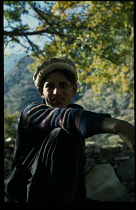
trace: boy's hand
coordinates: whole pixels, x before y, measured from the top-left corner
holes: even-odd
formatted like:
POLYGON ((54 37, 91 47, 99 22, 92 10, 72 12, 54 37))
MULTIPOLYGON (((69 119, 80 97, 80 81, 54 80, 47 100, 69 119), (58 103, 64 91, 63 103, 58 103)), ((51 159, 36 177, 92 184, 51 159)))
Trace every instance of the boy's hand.
POLYGON ((135 154, 135 146, 134 131, 134 126, 125 121, 120 121, 119 129, 118 134, 120 138, 125 142, 123 143, 127 143, 126 144, 135 154))
POLYGON ((110 133, 118 135, 131 150, 135 153, 135 147, 134 130, 134 126, 127 122, 127 121, 115 119, 106 117, 106 119, 105 117, 102 123, 102 132, 106 133, 110 133))

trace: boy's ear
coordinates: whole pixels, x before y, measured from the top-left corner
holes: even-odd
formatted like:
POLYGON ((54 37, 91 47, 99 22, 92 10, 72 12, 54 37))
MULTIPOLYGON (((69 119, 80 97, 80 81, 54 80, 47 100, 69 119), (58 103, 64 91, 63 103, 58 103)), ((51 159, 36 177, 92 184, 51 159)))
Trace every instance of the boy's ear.
POLYGON ((73 87, 73 95, 71 96, 74 96, 77 92, 77 84, 74 84, 73 87))
POLYGON ((41 98, 44 98, 43 92, 43 88, 41 87, 38 88, 39 95, 40 93, 41 98))

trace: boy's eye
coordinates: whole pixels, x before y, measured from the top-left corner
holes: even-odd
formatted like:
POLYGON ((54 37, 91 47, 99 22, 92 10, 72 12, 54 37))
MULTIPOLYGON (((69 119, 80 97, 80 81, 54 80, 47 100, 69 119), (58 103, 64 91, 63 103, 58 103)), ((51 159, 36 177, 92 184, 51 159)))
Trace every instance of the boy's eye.
POLYGON ((65 83, 61 83, 60 86, 62 87, 66 87, 68 85, 65 83))
POLYGON ((53 85, 52 84, 48 84, 47 83, 46 88, 53 88, 53 85))
MULTIPOLYGON (((50 88, 51 89, 56 87, 52 84, 46 84, 46 86, 45 87, 49 89, 50 88)), ((65 83, 60 83, 60 87, 63 88, 67 86, 67 84, 65 83)))

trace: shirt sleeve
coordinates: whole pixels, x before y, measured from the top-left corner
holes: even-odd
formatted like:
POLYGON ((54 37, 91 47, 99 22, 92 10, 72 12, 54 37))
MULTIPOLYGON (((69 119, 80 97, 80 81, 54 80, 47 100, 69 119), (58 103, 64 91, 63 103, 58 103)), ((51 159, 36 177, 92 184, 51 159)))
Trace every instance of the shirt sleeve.
POLYGON ((48 133, 55 128, 60 127, 61 127, 66 130, 69 134, 74 135, 80 135, 85 138, 87 138, 93 136, 93 135, 102 133, 101 128, 101 124, 104 118, 106 117, 110 117, 110 115, 108 114, 91 112, 91 111, 84 110, 80 108, 62 108, 64 109, 58 108, 52 108, 48 107, 44 104, 39 103, 33 103, 24 109, 21 120, 23 129, 24 129, 32 136, 37 136, 44 135, 48 133))

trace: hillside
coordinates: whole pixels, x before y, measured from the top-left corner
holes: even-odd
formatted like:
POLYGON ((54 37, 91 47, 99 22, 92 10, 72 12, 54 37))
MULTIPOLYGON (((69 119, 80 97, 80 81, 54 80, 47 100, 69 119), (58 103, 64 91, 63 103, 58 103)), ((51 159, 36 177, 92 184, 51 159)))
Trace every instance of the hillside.
POLYGON ((14 68, 17 63, 18 63, 20 59, 24 57, 26 54, 11 54, 11 55, 7 57, 8 56, 4 56, 4 76, 13 68, 14 68))
POLYGON ((33 102, 39 100, 37 101, 41 100, 41 98, 33 82, 32 78, 33 74, 31 73, 27 67, 27 66, 33 62, 33 60, 31 57, 27 56, 24 56, 13 69, 5 75, 4 84, 4 107, 10 111, 10 113, 14 113, 16 111, 22 112, 20 111, 27 105, 33 102))

